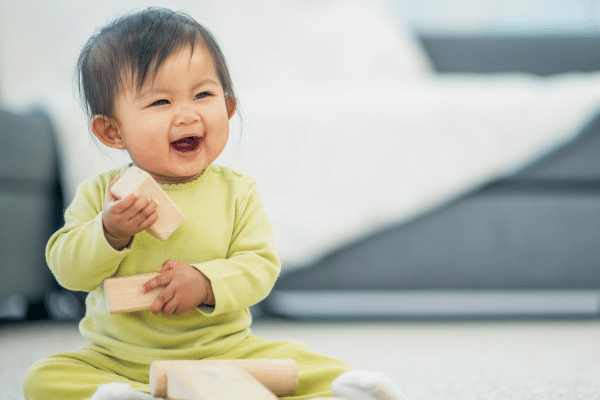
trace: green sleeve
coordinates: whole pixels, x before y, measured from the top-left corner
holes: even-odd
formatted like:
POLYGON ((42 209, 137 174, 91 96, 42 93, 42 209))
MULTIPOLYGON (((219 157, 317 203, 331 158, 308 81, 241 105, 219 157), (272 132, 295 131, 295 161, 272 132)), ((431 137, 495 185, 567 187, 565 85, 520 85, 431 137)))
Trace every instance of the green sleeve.
POLYGON ((50 238, 46 248, 46 260, 57 281, 65 288, 78 291, 92 291, 106 279, 114 274, 123 258, 130 250, 117 251, 106 241, 103 230, 102 219, 102 213, 107 182, 102 182, 110 177, 101 177, 85 182, 79 186, 75 198, 65 213, 65 225, 50 238))
POLYGON ((215 308, 209 315, 216 315, 246 308, 256 304, 267 296, 271 290, 280 271, 280 262, 274 247, 274 234, 265 212, 263 204, 255 184, 253 184, 236 208, 235 224, 227 258, 210 261, 193 265, 209 278, 215 298, 215 308))

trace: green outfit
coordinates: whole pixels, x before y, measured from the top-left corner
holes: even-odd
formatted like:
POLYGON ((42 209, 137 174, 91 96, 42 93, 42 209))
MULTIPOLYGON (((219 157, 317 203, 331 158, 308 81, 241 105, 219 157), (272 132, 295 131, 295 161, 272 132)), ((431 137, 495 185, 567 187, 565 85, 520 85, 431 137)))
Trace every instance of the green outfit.
POLYGON ((331 395, 329 389, 332 379, 353 368, 333 359, 314 353, 300 342, 271 342, 256 338, 250 334, 251 317, 247 308, 266 298, 280 271, 279 260, 274 250, 274 237, 254 181, 228 168, 210 165, 195 181, 174 185, 160 185, 186 216, 185 220, 167 240, 162 242, 146 232, 137 233, 128 248, 118 251, 112 248, 103 236, 102 215, 108 185, 116 175, 124 172, 125 168, 102 174, 83 183, 65 214, 65 226, 51 237, 46 250, 48 264, 60 284, 69 289, 89 292, 86 301, 86 315, 80 323, 80 332, 92 343, 76 351, 51 356, 36 363, 27 374, 24 387, 27 399, 88 399, 100 384, 116 381, 129 383, 137 390, 149 392, 148 371, 151 361, 162 359, 294 358, 298 362, 300 383, 294 399, 331 395), (186 262, 199 270, 211 281, 216 307, 200 307, 181 316, 153 316, 147 311, 117 314, 108 314, 102 284, 105 278, 154 272, 167 260, 186 262))

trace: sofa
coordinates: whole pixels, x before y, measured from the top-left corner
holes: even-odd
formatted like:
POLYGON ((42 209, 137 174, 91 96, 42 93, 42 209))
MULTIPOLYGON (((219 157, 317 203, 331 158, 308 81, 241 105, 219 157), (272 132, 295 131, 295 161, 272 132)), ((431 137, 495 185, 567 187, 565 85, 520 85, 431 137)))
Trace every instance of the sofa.
POLYGON ((16 320, 28 317, 32 319, 46 316, 45 302, 46 296, 50 291, 58 287, 46 265, 44 251, 46 242, 52 233, 61 225, 63 208, 57 144, 54 127, 47 113, 39 109, 35 109, 19 114, 0 109, 0 137, 2 141, 0 164, 0 218, 2 225, 0 232, 0 246, 2 278, 0 282, 0 319, 16 320))
MULTIPOLYGON (((600 168, 600 114, 596 113, 584 122, 573 137, 548 151, 530 159, 513 171, 491 179, 451 200, 411 219, 378 229, 331 252, 306 267, 285 275, 277 282, 271 296, 261 304, 261 312, 291 318, 425 318, 554 317, 559 316, 598 317, 600 313, 600 168)), ((573 32, 547 34, 497 34, 423 31, 418 37, 439 76, 500 76, 504 74, 526 74, 536 77, 549 77, 572 73, 592 73, 600 69, 600 36, 573 32)))

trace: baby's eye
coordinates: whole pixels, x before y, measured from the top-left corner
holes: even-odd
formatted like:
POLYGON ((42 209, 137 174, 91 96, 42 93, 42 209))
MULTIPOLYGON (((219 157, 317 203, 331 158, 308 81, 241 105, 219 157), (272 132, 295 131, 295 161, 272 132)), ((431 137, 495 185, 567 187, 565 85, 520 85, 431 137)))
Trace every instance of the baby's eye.
POLYGON ((200 92, 202 93, 198 93, 195 97, 195 99, 200 99, 211 96, 211 93, 207 92, 200 92))
POLYGON ((156 106, 169 104, 169 101, 165 99, 160 99, 162 100, 159 100, 151 104, 152 106, 156 106))

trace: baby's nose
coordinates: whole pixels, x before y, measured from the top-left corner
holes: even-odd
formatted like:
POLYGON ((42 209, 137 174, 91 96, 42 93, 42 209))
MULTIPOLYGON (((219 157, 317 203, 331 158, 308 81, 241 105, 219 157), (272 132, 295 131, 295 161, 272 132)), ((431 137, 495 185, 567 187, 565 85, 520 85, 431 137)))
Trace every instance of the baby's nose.
POLYGON ((175 125, 188 125, 193 123, 199 120, 199 115, 193 108, 185 106, 180 108, 177 112, 175 119, 175 125))

